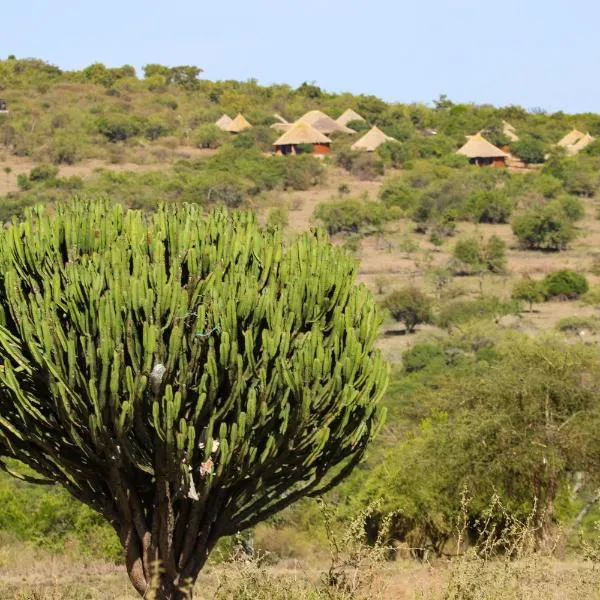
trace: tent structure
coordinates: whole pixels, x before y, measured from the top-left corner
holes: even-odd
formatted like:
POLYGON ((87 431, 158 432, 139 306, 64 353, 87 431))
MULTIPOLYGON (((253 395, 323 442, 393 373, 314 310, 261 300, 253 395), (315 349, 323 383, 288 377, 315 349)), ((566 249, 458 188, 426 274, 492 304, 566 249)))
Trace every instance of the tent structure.
POLYGON ((569 155, 575 155, 585 148, 596 139, 588 133, 585 134, 575 129, 570 132, 557 143, 558 146, 564 147, 569 155))
POLYGON ((466 156, 471 164, 477 164, 481 166, 491 165, 501 167, 506 165, 506 161, 509 156, 507 153, 493 145, 479 133, 472 136, 467 136, 468 140, 457 152, 457 154, 466 156))
POLYGON ((366 121, 363 117, 353 110, 349 108, 335 121, 339 124, 343 126, 347 126, 349 122, 356 121, 366 121))
POLYGON ((326 135, 337 132, 352 134, 356 133, 355 131, 345 126, 340 124, 330 117, 321 111, 317 110, 312 110, 303 115, 297 122, 307 123, 322 133, 326 135))
POLYGON ((245 130, 252 128, 252 126, 240 112, 232 121, 232 122, 222 128, 223 130, 231 133, 239 133, 245 130))
POLYGON ((221 129, 225 129, 224 128, 232 123, 232 119, 226 114, 224 114, 216 121, 215 125, 221 129))
POLYGON ((514 142, 519 140, 519 136, 517 135, 516 130, 511 124, 506 121, 502 121, 503 128, 503 132, 506 137, 509 138, 510 141, 514 142))
POLYGON ((274 144, 277 154, 289 155, 290 154, 297 154, 298 146, 307 144, 313 146, 313 154, 322 155, 331 153, 331 140, 322 133, 307 123, 301 122, 297 122, 277 140, 274 144))
POLYGON ((369 152, 373 152, 381 145, 389 141, 397 141, 395 138, 388 136, 377 127, 375 126, 366 133, 366 134, 354 143, 351 148, 354 150, 360 150, 369 152))

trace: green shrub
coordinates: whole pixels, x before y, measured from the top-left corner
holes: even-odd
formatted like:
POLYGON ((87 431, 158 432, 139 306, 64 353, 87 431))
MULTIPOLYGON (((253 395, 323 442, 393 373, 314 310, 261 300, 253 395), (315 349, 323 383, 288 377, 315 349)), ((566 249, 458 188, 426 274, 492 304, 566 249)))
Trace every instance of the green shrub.
POLYGON ((105 136, 108 141, 113 143, 125 141, 136 136, 141 132, 142 126, 138 117, 130 117, 118 114, 112 114, 100 118, 97 122, 97 128, 98 132, 105 136))
POLYGON ((365 201, 354 198, 345 198, 318 204, 314 212, 313 217, 321 222, 330 235, 338 233, 358 233, 362 231, 380 230, 385 222, 396 215, 380 203, 365 201))
POLYGON ((547 207, 530 213, 521 215, 513 219, 512 228, 519 241, 521 247, 531 249, 564 250, 575 237, 575 232, 571 224, 561 211, 560 212, 551 207, 547 207))
POLYGON ((47 164, 40 164, 33 168, 30 172, 29 177, 30 181, 34 182, 38 182, 54 180, 59 173, 59 169, 55 165, 47 164))
POLYGON ((516 300, 527 302, 529 305, 529 312, 531 312, 533 307, 533 303, 541 301, 544 297, 542 283, 529 277, 524 277, 513 285, 511 297, 516 300))
POLYGON ((443 306, 437 319, 437 323, 440 327, 448 329, 477 319, 495 319, 508 314, 518 314, 519 310, 519 306, 518 302, 512 301, 504 301, 497 297, 492 296, 473 300, 458 300, 443 306))
POLYGON ((583 202, 577 197, 569 195, 562 195, 549 203, 548 207, 562 213, 570 222, 575 222, 581 220, 585 215, 585 208, 583 202))
POLYGON ((457 268, 458 274, 470 274, 488 271, 495 273, 499 273, 504 271, 506 263, 506 244, 502 239, 494 235, 485 242, 476 238, 467 238, 458 240, 453 251, 453 256, 458 263, 457 268))
POLYGON ((587 330, 595 333, 600 332, 600 318, 594 317, 571 316, 561 319, 555 326, 559 331, 571 333, 579 333, 583 330, 587 330))
POLYGON ((379 194, 380 200, 387 206, 394 206, 400 208, 405 211, 413 210, 418 200, 418 197, 415 191, 409 187, 401 177, 395 177, 386 180, 380 189, 379 194))
POLYGON ((432 302, 430 298, 420 290, 414 287, 408 287, 401 290, 391 292, 384 300, 381 305, 389 311, 391 317, 396 321, 404 323, 407 332, 412 333, 418 324, 431 322, 432 316, 431 310, 432 306, 432 302))
POLYGON ((403 370, 409 373, 420 371, 426 368, 435 361, 443 361, 445 353, 443 349, 439 344, 431 343, 418 343, 404 353, 402 357, 403 370))
POLYGON ((467 201, 466 210, 466 214, 476 222, 485 223, 507 223, 513 209, 513 202, 504 191, 495 189, 493 190, 477 191, 470 195, 467 201))
POLYGON ((561 270, 549 274, 545 277, 542 283, 542 290, 543 294, 546 299, 559 298, 574 299, 585 293, 590 289, 586 277, 576 272, 569 270, 561 270))
POLYGON ((513 153, 526 164, 540 164, 544 162, 547 149, 545 144, 539 140, 529 137, 524 137, 519 140, 512 143, 510 147, 513 153))
POLYGON ((194 145, 203 148, 215 149, 220 147, 227 139, 228 134, 215 125, 213 124, 204 124, 197 127, 192 134, 192 141, 194 145))

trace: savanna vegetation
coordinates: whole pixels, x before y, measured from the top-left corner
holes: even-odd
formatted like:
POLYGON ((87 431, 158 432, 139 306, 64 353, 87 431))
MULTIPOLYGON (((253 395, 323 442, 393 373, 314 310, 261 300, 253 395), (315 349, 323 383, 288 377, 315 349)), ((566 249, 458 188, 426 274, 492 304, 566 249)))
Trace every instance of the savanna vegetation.
POLYGON ((0 598, 130 598, 124 573, 139 568, 138 590, 168 597, 195 573, 177 551, 187 501, 176 494, 203 493, 207 474, 227 472, 232 498, 255 497, 258 519, 243 509, 228 511, 229 525, 206 541, 196 595, 214 598, 563 598, 594 597, 598 589, 600 448, 596 439, 600 416, 600 296, 599 145, 595 142, 573 157, 554 146, 572 127, 600 136, 600 117, 458 104, 441 95, 431 106, 388 104, 372 96, 328 93, 313 84, 260 86, 256 81, 207 81, 195 66, 107 67, 99 64, 71 73, 36 59, 0 60, 0 94, 10 112, 0 114, 0 219, 7 225, 1 235, 0 345, 2 352, 0 415, 0 598), (136 361, 147 362, 109 313, 81 307, 106 301, 106 284, 96 276, 101 264, 115 266, 127 249, 145 264, 154 251, 166 271, 149 274, 142 286, 112 285, 130 305, 141 348, 152 345, 153 309, 146 310, 142 297, 169 298, 197 323, 171 324, 159 336, 167 372, 193 373, 193 346, 171 353, 169 333, 187 326, 214 357, 218 389, 235 404, 209 436, 189 414, 190 398, 171 397, 139 414, 116 392, 123 384, 139 401, 136 361), (174 529, 135 563, 123 550, 127 520, 90 500, 110 497, 124 485, 96 455, 121 434, 131 490, 143 490, 144 515, 151 516, 158 478, 176 495, 174 529), (315 107, 335 118, 350 106, 366 120, 349 124, 359 132, 374 124, 396 139, 367 154, 350 150, 356 136, 334 134, 332 156, 272 156, 275 113, 291 121, 315 107), (367 431, 350 433, 351 416, 341 410, 357 400, 350 389, 322 409, 327 377, 366 386, 357 365, 375 355, 358 350, 357 339, 376 345, 391 367, 390 384, 378 406, 388 417, 364 457, 362 453, 376 423, 365 418, 367 431), (260 371, 261 353, 273 354, 269 377, 255 377, 257 399, 278 379, 274 420, 255 445, 239 421, 233 373, 228 357, 242 356, 241 368, 260 371), (172 265, 196 260, 177 252, 191 228, 212 226, 220 228, 214 246, 226 248, 221 257, 199 250, 202 267, 222 274, 197 283, 212 300, 201 320, 197 296, 167 295, 172 265), (271 481, 260 468, 251 486, 242 476, 252 449, 277 463, 282 422, 298 424, 288 390, 316 401, 307 414, 323 417, 271 481), (516 169, 479 168, 455 153, 469 135, 481 130, 495 144, 507 148, 527 166, 516 169), (228 230, 216 216, 222 209, 255 213, 236 217, 253 242, 239 271, 228 230), (278 318, 296 336, 295 367, 284 373, 268 336, 278 318), (351 472, 327 471, 338 485, 324 491, 312 486, 332 464, 334 450, 362 459, 351 472), (353 358, 336 368, 321 355, 338 327, 353 358), (236 136, 213 125, 221 115, 242 112, 254 127, 236 136), (93 415, 92 355, 98 355, 98 379, 105 378, 105 413, 93 415), (147 433, 164 452, 159 477, 147 472, 147 433), (140 233, 138 243, 121 248, 110 225, 140 233), (72 246, 55 246, 46 218, 52 218, 72 246), (346 322, 336 312, 342 289, 352 296, 346 322), (374 309, 373 296, 383 323, 378 331, 364 315, 374 309), (512 143, 503 132, 503 120, 513 125, 521 140, 512 143), (75 438, 86 448, 85 458, 72 459, 75 438), (80 407, 67 399, 67 389, 87 399, 80 407), (336 419, 340 419, 337 438, 322 432, 336 419), (264 275, 270 283, 263 299, 256 286, 264 275), (279 264, 278 279, 265 274, 269 262, 279 264), (349 287, 353 273, 371 291, 349 287), (60 563, 63 581, 43 566, 60 563), (277 296, 282 315, 266 315, 277 296), (89 206, 101 206, 88 221, 82 216, 89 206), (151 567, 155 557, 167 562, 162 570, 151 567), (183 417, 169 425, 174 405, 183 417), (78 231, 66 226, 73 209, 78 231), (33 484, 40 477, 63 485, 33 484), (190 477, 186 465, 206 474, 190 477), (316 472, 294 466, 308 461, 316 472), (140 211, 127 218, 122 206, 140 211), (304 496, 323 491, 320 501, 304 496), (48 418, 62 425, 46 429, 48 418))

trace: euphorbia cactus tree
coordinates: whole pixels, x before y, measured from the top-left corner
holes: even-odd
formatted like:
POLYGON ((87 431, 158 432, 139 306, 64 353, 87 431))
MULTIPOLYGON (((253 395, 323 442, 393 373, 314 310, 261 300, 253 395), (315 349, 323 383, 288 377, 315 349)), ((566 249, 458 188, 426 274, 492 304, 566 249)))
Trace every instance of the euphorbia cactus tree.
POLYGON ((285 247, 278 232, 260 229, 251 213, 214 212, 206 218, 197 206, 164 207, 151 216, 102 203, 83 203, 59 207, 51 217, 38 208, 0 233, 0 456, 17 458, 101 513, 113 525, 123 544, 129 576, 140 596, 148 592, 152 580, 158 581, 158 598, 187 598, 182 586, 193 583, 218 539, 250 527, 303 496, 323 493, 345 477, 360 460, 381 419, 375 406, 385 387, 388 367, 373 348, 380 320, 369 291, 354 284, 354 261, 318 234, 305 234, 285 247))

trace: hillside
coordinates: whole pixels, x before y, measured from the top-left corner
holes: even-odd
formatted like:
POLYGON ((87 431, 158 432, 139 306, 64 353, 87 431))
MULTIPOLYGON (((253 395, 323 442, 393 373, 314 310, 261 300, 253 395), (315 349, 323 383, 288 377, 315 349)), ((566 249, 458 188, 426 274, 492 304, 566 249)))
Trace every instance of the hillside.
MULTIPOLYGON (((365 463, 327 498, 336 511, 334 530, 341 530, 376 499, 382 500, 369 516, 370 535, 377 534, 389 513, 389 537, 399 561, 385 576, 392 590, 386 598, 408 597, 446 585, 457 575, 443 561, 455 552, 457 523, 464 522, 468 543, 477 548, 479 528, 487 517, 502 532, 525 522, 537 549, 545 552, 548 581, 560 581, 562 598, 587 592, 573 581, 590 566, 581 561, 596 541, 600 513, 595 492, 600 471, 600 450, 596 433, 600 420, 600 219, 600 143, 595 141, 575 154, 555 145, 572 129, 600 137, 600 116, 532 113, 520 108, 454 104, 442 95, 432 106, 388 104, 374 97, 330 94, 311 84, 260 86, 255 82, 213 82, 202 79, 198 68, 148 65, 142 78, 129 66, 113 69, 97 64, 78 72, 65 72, 40 60, 0 60, 0 96, 9 111, 0 115, 0 220, 18 219, 27 208, 42 202, 50 212, 55 202, 104 198, 150 212, 163 202, 193 202, 206 208, 254 209, 264 227, 281 227, 287 239, 318 225, 358 260, 358 280, 368 286, 382 307, 384 319, 377 345, 392 364, 392 382, 384 400, 389 416, 365 463), (276 114, 291 122, 315 108, 337 119, 349 107, 365 119, 348 123, 357 134, 333 134, 331 155, 273 156, 276 114), (478 132, 513 155, 519 168, 480 168, 456 153, 468 137, 478 132), (353 151, 349 146, 373 125, 394 139, 371 153, 353 151), (254 127, 238 135, 227 134, 213 124, 223 114, 243 114, 254 127), (433 574, 407 560, 416 557, 439 561, 433 574), (518 135, 516 141, 506 134, 506 121, 518 135)), ((121 584, 105 561, 119 561, 119 549, 111 530, 58 489, 32 488, 1 475, 0 498, 7 509, 0 517, 0 582, 16 597, 23 572, 30 590, 44 590, 53 575, 33 573, 18 560, 21 553, 64 562, 68 580, 59 593, 68 594, 73 581, 69 565, 78 560, 97 561, 93 587, 109 581, 116 599, 121 584)), ((317 505, 306 499, 252 532, 255 548, 270 552, 287 578, 301 560, 311 581, 327 553, 327 537, 317 505)), ((220 573, 216 566, 207 576, 213 586, 220 573)), ((460 562, 461 576, 477 578, 460 562)))

